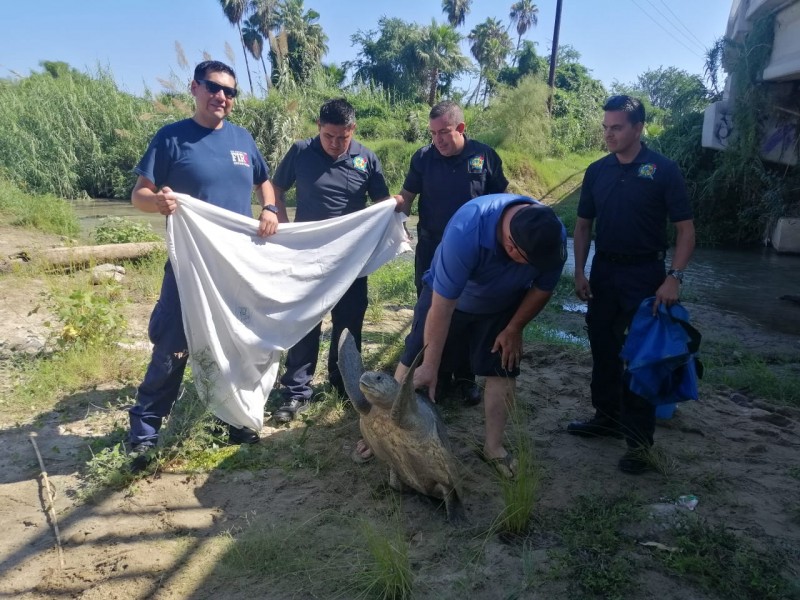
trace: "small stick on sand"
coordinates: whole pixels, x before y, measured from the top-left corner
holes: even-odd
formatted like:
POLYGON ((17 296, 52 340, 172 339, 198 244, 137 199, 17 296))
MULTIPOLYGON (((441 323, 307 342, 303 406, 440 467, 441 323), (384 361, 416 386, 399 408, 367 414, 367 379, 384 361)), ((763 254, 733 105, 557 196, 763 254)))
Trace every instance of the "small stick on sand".
POLYGON ((49 509, 55 534, 61 570, 65 569, 65 564, 63 552, 54 504, 54 499, 51 492, 50 484, 46 470, 35 438, 38 435, 34 432, 30 432, 30 440, 33 446, 40 466, 44 489, 45 489, 49 504, 49 509))

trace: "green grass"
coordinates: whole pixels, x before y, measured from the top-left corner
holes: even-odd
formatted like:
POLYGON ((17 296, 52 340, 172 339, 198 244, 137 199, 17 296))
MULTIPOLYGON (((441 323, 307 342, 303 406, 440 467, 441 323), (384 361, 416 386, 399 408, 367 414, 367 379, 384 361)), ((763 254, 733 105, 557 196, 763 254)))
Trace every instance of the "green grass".
POLYGON ((584 495, 576 498, 562 515, 556 526, 565 546, 565 550, 556 552, 556 578, 573 582, 581 592, 612 599, 627 597, 633 586, 633 577, 636 571, 629 554, 632 543, 621 534, 620 530, 623 525, 642 516, 637 502, 631 497, 614 498, 584 495))
POLYGON ((80 232, 80 226, 75 211, 69 202, 51 195, 33 195, 25 193, 16 186, 8 181, 0 178, 0 211, 6 218, 11 225, 36 229, 43 232, 76 238, 80 232))
POLYGON ((666 566, 676 574, 691 581, 703 590, 710 592, 721 598, 730 598, 760 600, 774 600, 800 597, 800 589, 785 579, 781 571, 788 566, 787 558, 772 550, 756 549, 751 542, 720 525, 711 525, 703 521, 687 519, 672 531, 678 552, 658 555, 666 566))

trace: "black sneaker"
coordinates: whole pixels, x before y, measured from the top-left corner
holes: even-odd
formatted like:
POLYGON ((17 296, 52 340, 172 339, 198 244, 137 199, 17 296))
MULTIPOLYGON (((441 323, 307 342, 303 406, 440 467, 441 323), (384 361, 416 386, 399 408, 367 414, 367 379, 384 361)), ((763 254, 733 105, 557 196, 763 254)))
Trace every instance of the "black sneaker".
POLYGON ((630 448, 621 458, 618 463, 619 470, 629 474, 641 474, 652 469, 651 464, 647 461, 646 456, 647 449, 642 448, 630 448))
POLYGON ((621 439, 623 436, 620 430, 620 426, 618 421, 608 417, 597 416, 585 421, 575 421, 569 424, 566 429, 568 433, 584 437, 611 437, 621 439))
POLYGON ((155 444, 151 442, 144 442, 139 444, 134 445, 129 455, 132 459, 129 468, 131 473, 136 474, 144 471, 156 457, 155 444))
POLYGON ((246 427, 239 428, 232 425, 228 425, 228 443, 232 445, 255 444, 260 441, 259 433, 253 429, 246 427))
POLYGON ((311 402, 304 399, 293 399, 288 402, 286 402, 275 411, 272 416, 277 422, 287 423, 293 420, 300 414, 304 413, 310 408, 311 402))
POLYGON ((480 386, 473 381, 465 381, 460 386, 460 396, 461 402, 464 407, 472 407, 477 405, 481 402, 482 396, 482 392, 480 386))

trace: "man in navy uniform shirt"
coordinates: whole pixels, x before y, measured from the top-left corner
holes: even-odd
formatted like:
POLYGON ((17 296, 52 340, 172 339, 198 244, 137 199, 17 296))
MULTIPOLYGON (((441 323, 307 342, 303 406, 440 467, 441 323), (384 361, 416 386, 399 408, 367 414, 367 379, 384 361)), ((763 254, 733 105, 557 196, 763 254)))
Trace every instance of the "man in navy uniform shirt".
MULTIPOLYGON (((381 201, 390 197, 380 162, 374 153, 352 138, 356 127, 354 108, 344 99, 334 99, 324 103, 320 109, 318 123, 319 136, 299 141, 292 146, 278 167, 272 181, 283 221, 287 221, 284 198, 286 190, 295 185, 297 197, 295 222, 324 220, 365 209, 368 197, 373 201, 381 201)), ((313 395, 311 385, 319 354, 321 322, 299 342, 288 351, 285 364, 285 372, 280 381, 283 387, 283 403, 272 415, 278 422, 289 422, 309 407, 313 395)), ((331 311, 332 331, 328 363, 328 376, 330 384, 344 396, 344 389, 337 363, 338 353, 336 341, 346 327, 351 332, 360 351, 363 320, 368 304, 366 276, 357 279, 331 311)))
POLYGON ((691 207, 682 175, 674 162, 648 148, 640 140, 645 120, 645 111, 639 99, 621 95, 612 97, 604 105, 603 129, 609 155, 591 164, 585 173, 574 236, 575 288, 578 297, 588 302, 587 325, 593 360, 591 395, 595 415, 587 420, 570 423, 566 430, 573 435, 625 437, 628 449, 619 462, 619 468, 626 473, 641 473, 649 468, 644 450, 652 445, 655 425, 655 406, 633 393, 623 383, 623 364, 619 357, 626 330, 636 310, 645 298, 655 295, 654 314, 660 304, 671 305, 678 301, 683 275, 694 249, 695 235, 691 207), (666 230, 667 218, 675 225, 677 236, 670 270, 665 272, 666 230), (589 280, 585 275, 593 225, 596 219, 595 252, 589 280))

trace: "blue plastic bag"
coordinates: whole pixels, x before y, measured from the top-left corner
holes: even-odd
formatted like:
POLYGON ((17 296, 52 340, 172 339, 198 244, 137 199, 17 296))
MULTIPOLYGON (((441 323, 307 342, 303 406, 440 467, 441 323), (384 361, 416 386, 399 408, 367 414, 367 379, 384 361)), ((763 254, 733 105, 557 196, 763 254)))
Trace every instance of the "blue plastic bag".
POLYGON ((655 297, 649 297, 642 302, 633 319, 620 356, 626 363, 624 379, 630 390, 656 406, 698 399, 698 380, 702 375, 702 365, 697 356, 701 338, 700 333, 688 323, 689 314, 679 303, 668 309, 664 304, 660 304, 656 317, 651 313, 655 297))

